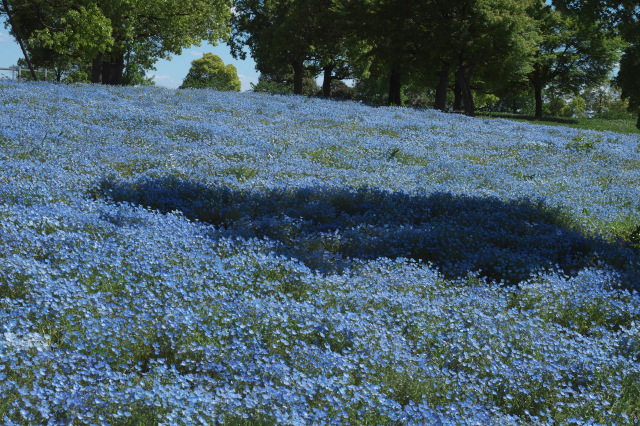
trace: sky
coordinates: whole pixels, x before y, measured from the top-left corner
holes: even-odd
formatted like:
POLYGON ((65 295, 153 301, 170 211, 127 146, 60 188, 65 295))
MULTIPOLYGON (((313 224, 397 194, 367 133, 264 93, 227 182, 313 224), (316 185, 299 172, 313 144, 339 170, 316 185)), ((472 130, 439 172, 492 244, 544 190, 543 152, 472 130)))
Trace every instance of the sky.
MULTIPOLYGON (((149 75, 153 76, 156 85, 171 88, 176 88, 180 86, 190 67, 193 60, 201 58, 204 53, 211 52, 221 57, 225 64, 231 63, 236 67, 241 84, 241 91, 251 90, 251 83, 257 84, 259 75, 255 68, 255 61, 248 55, 246 60, 236 60, 231 56, 229 47, 225 43, 220 43, 215 47, 204 40, 201 46, 192 45, 190 49, 184 49, 181 55, 173 57, 171 61, 162 59, 155 64, 157 71, 149 71, 149 75)), ((0 68, 7 68, 16 64, 18 59, 23 57, 20 47, 13 37, 8 34, 8 30, 4 28, 4 19, 0 19, 0 68)), ((0 71, 0 75, 11 77, 11 71, 0 71)))

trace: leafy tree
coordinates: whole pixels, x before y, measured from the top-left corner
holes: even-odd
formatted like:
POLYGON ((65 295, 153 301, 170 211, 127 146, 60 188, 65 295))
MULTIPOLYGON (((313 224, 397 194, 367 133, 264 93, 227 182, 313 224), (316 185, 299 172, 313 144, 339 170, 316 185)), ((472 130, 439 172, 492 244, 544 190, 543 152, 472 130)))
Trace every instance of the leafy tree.
MULTIPOLYGON (((90 62, 92 57, 99 51, 108 49, 114 44, 110 34, 110 20, 104 16, 96 5, 90 1, 70 0, 59 2, 50 2, 42 0, 3 0, 10 6, 13 12, 14 23, 19 27, 25 42, 25 46, 30 55, 39 65, 49 68, 57 68, 59 75, 74 65, 90 62)), ((16 32, 11 28, 11 34, 17 37, 16 32)))
POLYGON ((596 22, 583 22, 579 18, 562 13, 539 0, 530 10, 531 15, 539 21, 539 29, 542 40, 534 56, 533 69, 527 76, 535 95, 536 105, 535 118, 541 118, 543 105, 542 92, 545 87, 553 85, 563 92, 577 94, 582 88, 599 84, 605 81, 611 73, 613 67, 620 57, 620 51, 623 46, 621 39, 606 31, 602 23, 596 22))
POLYGON ((260 0, 237 0, 234 4, 234 15, 231 19, 232 32, 229 43, 233 57, 245 59, 248 52, 256 62, 256 68, 262 75, 283 75, 293 72, 293 94, 303 94, 304 79, 310 74, 316 76, 321 70, 324 74, 323 94, 330 96, 331 81, 352 78, 355 74, 347 57, 346 36, 342 28, 337 24, 335 12, 331 8, 332 0, 275 0, 268 2, 260 0))
POLYGON ((628 107, 628 100, 621 99, 621 90, 614 85, 613 81, 608 80, 605 84, 599 86, 589 87, 584 90, 581 95, 584 98, 586 106, 586 110, 601 117, 603 117, 605 113, 610 112, 614 115, 621 115, 617 113, 626 111, 628 107))
POLYGON ((220 91, 234 91, 239 92, 241 89, 241 83, 238 77, 236 67, 230 63, 225 66, 223 61, 219 56, 212 53, 205 53, 202 58, 192 61, 191 67, 180 88, 211 88, 220 91))
POLYGON ((621 98, 628 101, 628 110, 633 113, 637 113, 637 120, 636 127, 640 130, 640 44, 634 44, 626 50, 620 62, 620 69, 615 80, 617 85, 622 89, 621 94, 621 98))
POLYGON ((472 82, 482 82, 483 86, 496 85, 510 79, 521 78, 528 70, 527 65, 536 40, 533 21, 526 13, 525 7, 530 1, 495 0, 490 2, 477 0, 337 0, 337 8, 360 39, 364 40, 365 48, 359 55, 359 63, 369 61, 369 70, 373 76, 386 76, 389 80, 388 103, 401 105, 401 89, 405 83, 418 80, 431 81, 436 77, 438 82, 435 93, 435 107, 443 110, 451 74, 455 69, 455 76, 467 114, 474 115, 475 109, 472 92, 472 82))
POLYGON ((155 85, 153 77, 147 76, 147 71, 151 70, 155 71, 156 69, 154 65, 157 62, 158 58, 151 55, 146 51, 146 45, 138 43, 129 43, 124 57, 124 68, 122 80, 122 85, 139 86, 148 86, 155 85))
MULTIPOLYGON (((73 83, 91 83, 91 78, 92 68, 91 63, 75 63, 69 57, 58 54, 50 49, 46 48, 38 48, 33 50, 32 58, 33 62, 37 68, 46 68, 48 71, 48 80, 55 78, 56 82, 73 83)), ((152 79, 146 75, 147 69, 156 70, 153 66, 157 59, 152 57, 148 57, 140 45, 129 45, 124 60, 124 71, 122 85, 154 85, 155 83, 152 79)), ((18 65, 24 65, 25 61, 23 59, 18 59, 18 65)), ((39 79, 43 79, 44 73, 35 73, 39 75, 39 79)))
POLYGON ((561 97, 552 97, 548 104, 549 111, 552 116, 561 117, 568 116, 569 112, 566 101, 561 97))
POLYGON ((622 38, 628 44, 620 61, 620 69, 615 83, 622 89, 622 98, 628 101, 628 111, 638 114, 637 126, 640 130, 640 89, 638 85, 638 77, 640 70, 640 3, 636 0, 553 0, 554 5, 572 15, 578 17, 583 22, 603 22, 610 30, 615 29, 622 38))
MULTIPOLYGON (((363 101, 366 104, 379 106, 384 105, 389 105, 389 93, 390 79, 385 77, 377 78, 370 75, 369 77, 357 80, 355 87, 358 95, 358 99, 363 101)), ((403 106, 407 98, 404 92, 404 87, 400 87, 400 95, 399 106, 403 106)))
POLYGON ((341 23, 349 34, 355 34, 346 41, 352 67, 358 71, 360 81, 358 90, 366 103, 378 103, 383 98, 388 105, 402 105, 404 101, 402 91, 403 85, 415 78, 415 74, 423 72, 422 67, 424 63, 420 62, 423 58, 420 54, 427 55, 426 51, 419 52, 414 45, 415 40, 425 36, 425 32, 416 24, 416 18, 419 13, 420 2, 412 0, 407 1, 393 0, 336 0, 334 10, 341 15, 341 23), (388 92, 383 96, 379 91, 383 86, 388 92), (385 84, 380 81, 389 80, 385 84))
POLYGON ((324 97, 331 97, 333 82, 356 77, 357 73, 347 55, 348 50, 347 45, 350 36, 339 20, 339 15, 333 8, 333 0, 294 0, 287 20, 276 30, 277 41, 287 47, 290 42, 290 34, 300 32, 300 28, 304 26, 309 44, 309 59, 316 69, 323 74, 322 93, 324 97))
POLYGON ((568 107, 568 111, 571 117, 586 118, 585 110, 586 112, 586 106, 585 101, 580 95, 572 97, 574 98, 569 102, 568 107))
POLYGON ((220 39, 225 39, 228 35, 227 23, 230 15, 231 0, 212 0, 203 2, 199 0, 107 0, 97 3, 91 0, 61 0, 53 2, 46 0, 4 0, 11 4, 24 31, 30 48, 46 48, 82 63, 92 62, 92 81, 110 84, 122 84, 126 53, 129 45, 141 45, 149 58, 163 58, 173 54, 180 54, 183 48, 194 44, 199 45, 204 38, 214 44, 220 39))
POLYGON ((537 39, 535 32, 535 22, 526 14, 526 6, 531 3, 527 1, 516 2, 499 0, 494 2, 471 2, 467 8, 462 8, 460 12, 461 25, 454 50, 457 61, 456 80, 461 89, 466 115, 475 116, 475 105, 472 93, 474 77, 481 92, 487 92, 489 88, 494 88, 506 82, 522 80, 530 68, 530 57, 534 50, 537 39))
MULTIPOLYGON (((338 98, 344 100, 350 100, 354 101, 358 99, 358 92, 354 87, 350 87, 339 79, 331 78, 329 87, 330 91, 328 96, 324 95, 326 94, 325 88, 324 84, 317 93, 318 96, 322 96, 326 98, 338 98)), ((327 79, 324 79, 322 83, 326 83, 327 79)))
POLYGON ((309 44, 305 34, 298 31, 292 36, 288 49, 279 49, 279 44, 275 34, 278 28, 283 25, 289 17, 292 0, 276 0, 269 2, 264 2, 260 0, 237 0, 234 4, 234 14, 231 18, 230 22, 232 30, 229 42, 232 56, 236 59, 246 59, 245 47, 249 48, 250 54, 256 63, 256 68, 261 74, 274 75, 281 75, 285 73, 287 68, 293 69, 294 79, 294 94, 302 94, 302 81, 305 69, 305 63, 310 57, 309 44))
MULTIPOLYGON (((294 76, 292 72, 285 74, 260 74, 258 84, 254 85, 252 82, 251 84, 252 91, 275 94, 294 94, 294 76)), ((310 73, 306 73, 303 78, 301 95, 306 96, 315 96, 318 92, 318 87, 314 77, 310 73)))
POLYGON ((535 110, 535 103, 532 89, 528 81, 524 80, 523 81, 513 82, 492 91, 493 94, 498 97, 498 101, 491 105, 486 105, 483 109, 488 111, 499 112, 509 112, 513 114, 523 113, 533 115, 535 110))

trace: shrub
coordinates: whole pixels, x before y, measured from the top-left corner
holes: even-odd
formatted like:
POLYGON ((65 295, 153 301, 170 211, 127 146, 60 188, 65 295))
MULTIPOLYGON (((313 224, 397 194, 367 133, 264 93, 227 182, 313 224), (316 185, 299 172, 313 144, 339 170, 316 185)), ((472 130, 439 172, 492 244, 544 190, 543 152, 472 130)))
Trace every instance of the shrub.
POLYGON ((225 65, 220 57, 211 53, 204 53, 203 58, 192 61, 192 65, 180 88, 182 89, 189 88, 209 88, 221 91, 234 91, 239 92, 241 89, 241 84, 237 74, 236 68, 231 64, 225 65))

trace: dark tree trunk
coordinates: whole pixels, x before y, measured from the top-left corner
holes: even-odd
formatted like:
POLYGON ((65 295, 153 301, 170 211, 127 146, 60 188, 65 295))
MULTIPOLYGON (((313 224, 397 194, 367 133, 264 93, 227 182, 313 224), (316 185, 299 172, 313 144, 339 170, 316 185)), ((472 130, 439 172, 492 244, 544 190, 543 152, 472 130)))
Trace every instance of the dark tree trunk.
POLYGON ((61 81, 61 76, 62 72, 61 71, 57 71, 56 74, 56 79, 57 83, 60 83, 61 81))
POLYGON ((322 91, 323 91, 323 95, 326 99, 331 97, 331 90, 332 72, 335 66, 333 65, 329 65, 325 67, 324 68, 324 75, 322 91))
POLYGON ((434 108, 437 110, 445 111, 446 107, 446 97, 449 83, 450 71, 450 63, 446 62, 443 62, 443 65, 440 71, 436 72, 439 78, 438 84, 436 88, 434 108))
POLYGON ((390 106, 402 106, 401 93, 401 75, 399 70, 395 69, 391 71, 389 91, 389 97, 388 101, 390 106))
POLYGON ((102 84, 106 85, 110 84, 111 74, 111 62, 110 57, 103 57, 102 66, 102 84))
POLYGON ((92 72, 91 83, 102 83, 103 74, 102 76, 103 68, 103 53, 99 53, 93 60, 92 65, 92 72))
POLYGON ((103 58, 102 67, 102 84, 115 85, 122 85, 124 66, 124 54, 120 54, 118 55, 111 55, 108 60, 105 58, 103 58))
POLYGON ((465 114, 471 117, 475 117, 475 107, 471 90, 470 85, 471 76, 472 72, 468 71, 467 75, 465 75, 464 69, 461 65, 456 73, 456 79, 459 83, 462 94, 464 104, 465 114))
POLYGON ((461 88, 459 82, 457 78, 457 71, 456 73, 456 77, 454 85, 454 102, 453 109, 454 111, 458 111, 462 109, 462 93, 461 88))
POLYGON ((639 129, 640 131, 640 111, 638 114, 638 117, 636 125, 637 129, 639 129))
POLYGON ((2 0, 3 7, 9 19, 9 22, 23 53, 31 74, 34 81, 38 81, 36 74, 27 52, 22 40, 19 30, 14 21, 10 10, 6 0, 2 0))
POLYGON ((294 94, 298 95, 302 95, 303 79, 304 69, 302 61, 293 63, 294 75, 294 94))
POLYGON ((513 114, 517 114, 517 101, 516 97, 514 97, 512 107, 512 112, 513 114))
POLYGON ((535 119, 542 119, 542 111, 543 107, 542 94, 542 88, 543 87, 534 85, 535 99, 536 104, 535 115, 535 119))
POLYGON ((113 85, 122 85, 124 68, 124 54, 118 54, 112 64, 111 75, 111 79, 110 83, 113 85))

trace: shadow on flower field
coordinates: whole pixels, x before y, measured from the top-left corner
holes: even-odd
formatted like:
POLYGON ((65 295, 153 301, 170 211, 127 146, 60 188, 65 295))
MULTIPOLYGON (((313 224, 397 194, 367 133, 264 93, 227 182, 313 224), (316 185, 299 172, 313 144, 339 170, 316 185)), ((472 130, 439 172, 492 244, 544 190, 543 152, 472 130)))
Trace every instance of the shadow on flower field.
POLYGON ((398 192, 391 193, 371 188, 345 188, 327 187, 294 189, 238 190, 170 177, 164 178, 143 177, 133 182, 110 176, 102 180, 91 193, 91 197, 139 205, 166 213, 178 211, 190 220, 216 226, 221 236, 239 236, 245 238, 267 238, 276 242, 278 254, 298 259, 312 269, 327 273, 344 271, 361 261, 383 257, 394 259, 401 257, 431 263, 448 279, 466 278, 470 271, 490 281, 513 285, 528 279, 539 271, 556 270, 573 277, 584 267, 618 270, 620 288, 640 290, 640 250, 630 244, 614 244, 597 237, 585 235, 568 215, 541 202, 526 199, 503 201, 496 198, 437 193, 410 195, 398 192))

